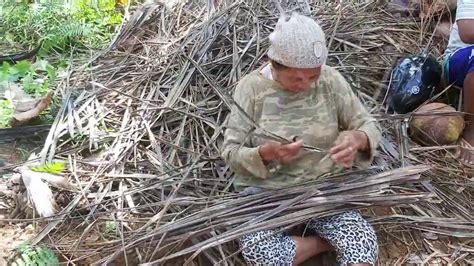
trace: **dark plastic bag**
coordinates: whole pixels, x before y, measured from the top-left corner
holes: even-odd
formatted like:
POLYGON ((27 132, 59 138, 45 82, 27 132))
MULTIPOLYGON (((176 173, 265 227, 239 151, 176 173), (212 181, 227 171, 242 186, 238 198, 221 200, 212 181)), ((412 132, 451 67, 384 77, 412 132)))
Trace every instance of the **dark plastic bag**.
POLYGON ((434 57, 421 54, 414 56, 407 56, 400 59, 393 69, 389 89, 388 87, 387 101, 390 111, 394 111, 403 114, 413 111, 430 98, 435 92, 441 80, 442 72, 442 68, 441 66, 434 57))

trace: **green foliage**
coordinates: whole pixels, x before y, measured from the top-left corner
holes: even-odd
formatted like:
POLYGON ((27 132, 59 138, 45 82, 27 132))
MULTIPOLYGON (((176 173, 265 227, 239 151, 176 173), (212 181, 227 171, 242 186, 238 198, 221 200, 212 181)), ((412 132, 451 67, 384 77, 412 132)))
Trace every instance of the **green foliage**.
POLYGON ((88 29, 90 29, 89 34, 95 37, 89 40, 89 45, 95 48, 99 48, 108 42, 111 34, 115 29, 116 26, 121 24, 123 18, 121 13, 117 12, 115 8, 115 1, 99 1, 99 6, 96 8, 92 8, 89 1, 85 0, 81 0, 78 4, 78 8, 74 14, 74 19, 78 21, 84 25, 88 25, 88 29))
MULTIPOLYGON (((0 49, 5 54, 12 54, 16 52, 30 50, 37 47, 39 43, 42 43, 38 58, 43 58, 54 53, 65 55, 75 54, 83 50, 78 48, 102 48, 107 45, 116 27, 121 24, 123 17, 120 10, 115 9, 115 0, 100 0, 98 6, 92 5, 91 0, 76 0, 72 7, 57 3, 62 1, 26 1, 0 1, 0 49), (18 50, 6 51, 6 48, 18 50)), ((53 64, 55 66, 50 65, 47 61, 41 60, 33 64, 27 61, 22 61, 12 66, 5 62, 0 65, 0 84, 16 83, 22 86, 23 90, 29 94, 38 97, 42 97, 46 95, 57 77, 58 69, 67 66, 64 56, 60 56, 53 64)), ((13 114, 12 102, 0 98, 0 127, 7 126, 13 114)), ((43 112, 40 118, 49 121, 54 119, 53 115, 43 112)), ((54 110, 55 106, 60 106, 55 98, 50 110, 54 110)))
POLYGON ((30 71, 31 67, 31 63, 27 61, 21 61, 14 65, 11 69, 13 73, 19 76, 23 76, 27 74, 30 71))
POLYGON ((105 233, 108 234, 113 234, 115 233, 117 228, 116 223, 115 221, 107 221, 105 224, 105 233))
POLYGON ((29 43, 27 44, 35 43, 38 38, 37 38, 36 34, 32 34, 32 28, 27 26, 31 26, 30 18, 28 15, 28 5, 24 4, 12 3, 10 4, 4 3, 0 5, 0 27, 3 31, 3 35, 0 39, 3 43, 12 45, 18 43, 29 43))
POLYGON ((100 48, 106 45, 116 26, 122 22, 122 14, 115 9, 115 1, 99 1, 101 4, 97 7, 92 7, 90 1, 84 0, 79 0, 76 8, 72 8, 50 2, 39 4, 30 4, 26 2, 18 3, 11 1, 6 1, 6 3, 0 3, 0 28, 4 29, 5 33, 0 35, 0 45, 3 43, 10 46, 19 46, 14 44, 20 44, 25 49, 35 47, 42 40, 43 44, 39 55, 45 55, 54 51, 61 52, 66 52, 74 47, 85 46, 95 48, 100 48))
POLYGON ((3 62, 3 63, 0 69, 0 82, 14 82, 18 81, 19 78, 24 77, 31 67, 31 64, 27 61, 21 61, 23 62, 18 62, 16 65, 12 66, 7 62, 3 62))
POLYGON ((16 266, 25 265, 59 265, 59 261, 54 252, 50 249, 46 247, 40 247, 34 248, 27 244, 22 244, 17 248, 20 254, 12 265, 18 265, 16 266))
MULTIPOLYGON (((33 64, 27 61, 21 61, 13 65, 11 65, 5 61, 0 67, 0 86, 7 86, 11 83, 21 83, 21 86, 25 92, 35 97, 44 97, 48 92, 57 75, 57 69, 44 60, 39 60, 33 64)), ((10 127, 10 121, 14 114, 13 97, 7 89, 4 99, 0 99, 0 128, 10 127)), ((57 99, 53 99, 53 103, 51 104, 50 109, 59 105, 57 99)), ((41 114, 41 116, 47 116, 47 114, 41 114)))
POLYGON ((75 18, 88 24, 95 24, 100 26, 109 30, 113 30, 114 27, 122 22, 122 15, 116 11, 115 6, 115 1, 99 1, 99 6, 96 8, 91 8, 90 1, 84 0, 79 1, 78 8, 77 12, 75 14, 75 18))
POLYGON ((40 60, 33 64, 27 61, 21 61, 12 66, 8 62, 3 62, 3 64, 0 68, 0 83, 5 82, 17 82, 21 81, 24 91, 31 95, 41 97, 47 94, 49 88, 51 83, 56 79, 56 74, 57 70, 46 61, 44 60, 40 60))
POLYGON ((52 162, 44 165, 34 166, 31 167, 31 170, 37 172, 44 172, 52 174, 58 174, 62 172, 65 168, 65 163, 56 161, 57 162, 52 162))
POLYGON ((0 128, 5 128, 10 126, 10 121, 14 114, 14 109, 12 104, 10 100, 8 99, 2 99, 0 103, 0 128))

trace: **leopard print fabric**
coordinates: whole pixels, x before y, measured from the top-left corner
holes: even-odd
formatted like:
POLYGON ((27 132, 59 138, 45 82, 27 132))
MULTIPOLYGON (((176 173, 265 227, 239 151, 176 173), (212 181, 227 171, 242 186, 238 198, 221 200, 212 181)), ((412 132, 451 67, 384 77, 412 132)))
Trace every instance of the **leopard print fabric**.
POLYGON ((293 259, 296 253, 296 246, 294 241, 285 233, 272 230, 265 230, 244 236, 240 240, 243 256, 249 265, 292 265, 293 259))
MULTIPOLYGON (((321 219, 313 220, 307 224, 307 228, 310 232, 318 235, 327 241, 334 247, 337 254, 338 264, 343 265, 361 263, 375 264, 378 254, 378 250, 377 237, 373 228, 361 215, 359 211, 349 211, 341 214, 321 219)), ((278 230, 264 230, 244 236, 240 240, 243 256, 249 265, 292 265, 294 257, 296 253, 296 246, 291 237, 284 232, 278 232, 278 230)))

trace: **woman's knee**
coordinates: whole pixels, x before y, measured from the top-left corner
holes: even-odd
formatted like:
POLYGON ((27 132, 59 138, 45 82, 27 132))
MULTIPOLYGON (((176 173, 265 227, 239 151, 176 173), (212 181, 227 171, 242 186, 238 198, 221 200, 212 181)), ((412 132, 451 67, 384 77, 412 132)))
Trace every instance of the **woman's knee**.
POLYGON ((349 264, 365 263, 374 264, 378 256, 378 248, 377 237, 374 229, 361 215, 357 210, 348 212, 312 222, 310 226, 313 230, 332 245, 335 249, 337 253, 339 262, 344 265, 349 264))
POLYGON ((270 230, 264 230, 247 235, 241 238, 239 242, 242 250, 242 254, 245 260, 251 265, 292 265, 294 257, 296 253, 296 246, 293 240, 286 234, 270 230))
POLYGON ((342 254, 339 254, 343 261, 349 264, 357 264, 362 263, 375 264, 378 257, 378 239, 375 231, 373 227, 359 214, 360 217, 357 218, 355 223, 353 223, 350 229, 345 237, 343 236, 340 242, 339 251, 342 254))

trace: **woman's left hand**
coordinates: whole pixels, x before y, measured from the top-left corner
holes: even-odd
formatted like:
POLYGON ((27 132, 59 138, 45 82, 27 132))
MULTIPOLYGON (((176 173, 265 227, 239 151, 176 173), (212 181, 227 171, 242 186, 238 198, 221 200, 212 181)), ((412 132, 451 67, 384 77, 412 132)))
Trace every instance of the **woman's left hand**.
POLYGON ((329 152, 332 160, 338 164, 346 168, 352 167, 358 151, 366 151, 368 148, 368 137, 364 132, 356 130, 352 130, 350 131, 344 131, 339 135, 334 144, 333 148, 331 148, 329 152))

